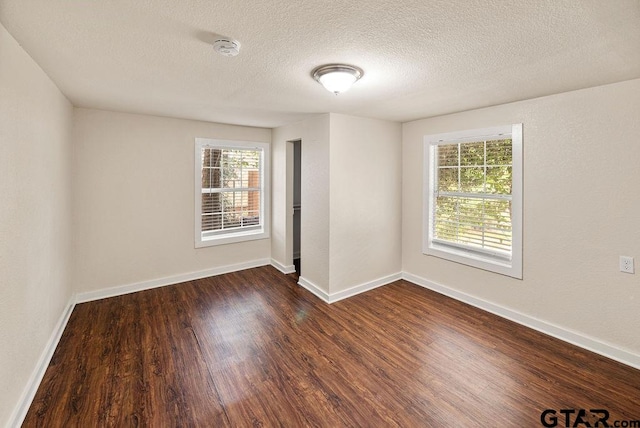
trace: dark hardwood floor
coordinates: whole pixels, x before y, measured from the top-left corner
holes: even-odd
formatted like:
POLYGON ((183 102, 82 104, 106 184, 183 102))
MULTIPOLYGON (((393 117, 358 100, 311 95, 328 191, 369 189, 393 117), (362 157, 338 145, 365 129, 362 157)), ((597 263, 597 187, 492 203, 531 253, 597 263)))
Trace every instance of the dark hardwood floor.
POLYGON ((640 420, 640 371, 599 356, 404 281, 397 282, 329 306, 271 267, 264 267, 77 305, 25 420, 24 426, 62 427, 129 426, 175 427, 272 426, 323 426, 541 427, 541 412, 548 408, 557 410, 558 426, 564 426, 566 414, 572 427, 577 415, 560 409, 586 409, 586 419, 593 427, 597 414, 589 409, 608 410, 610 426, 616 420, 640 420))

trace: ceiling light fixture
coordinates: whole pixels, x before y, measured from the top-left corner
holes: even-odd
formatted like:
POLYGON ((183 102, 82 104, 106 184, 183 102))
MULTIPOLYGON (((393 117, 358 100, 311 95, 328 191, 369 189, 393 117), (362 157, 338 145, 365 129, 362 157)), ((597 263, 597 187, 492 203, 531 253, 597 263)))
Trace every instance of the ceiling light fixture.
POLYGON ((347 91, 353 84, 363 76, 363 70, 357 67, 341 64, 330 64, 318 67, 312 71, 312 75, 314 79, 324 86, 327 90, 336 94, 347 91))

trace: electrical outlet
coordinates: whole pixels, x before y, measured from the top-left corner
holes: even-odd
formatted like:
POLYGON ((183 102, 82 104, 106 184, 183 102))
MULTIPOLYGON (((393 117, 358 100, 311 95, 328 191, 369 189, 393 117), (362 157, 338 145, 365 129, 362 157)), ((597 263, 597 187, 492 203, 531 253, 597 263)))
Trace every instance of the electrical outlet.
POLYGON ((622 272, 634 274, 634 258, 632 257, 624 256, 620 256, 620 271, 622 272))

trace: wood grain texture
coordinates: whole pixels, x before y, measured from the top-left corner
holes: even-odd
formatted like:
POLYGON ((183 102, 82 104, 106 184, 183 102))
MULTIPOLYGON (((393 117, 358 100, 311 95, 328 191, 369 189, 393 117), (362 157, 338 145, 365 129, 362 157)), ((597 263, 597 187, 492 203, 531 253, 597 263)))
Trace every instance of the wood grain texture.
POLYGON ((402 280, 329 306, 296 284, 294 277, 281 274, 272 267, 263 267, 77 305, 24 422, 25 427, 154 426, 248 426, 327 427, 350 426, 517 427, 540 426, 540 413, 545 409, 608 409, 611 420, 640 419, 640 371, 589 352, 402 280))

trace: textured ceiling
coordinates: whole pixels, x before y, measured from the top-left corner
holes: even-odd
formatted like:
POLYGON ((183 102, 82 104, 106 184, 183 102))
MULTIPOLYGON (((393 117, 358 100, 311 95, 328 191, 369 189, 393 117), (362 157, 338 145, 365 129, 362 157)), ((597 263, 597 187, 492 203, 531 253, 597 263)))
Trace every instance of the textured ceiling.
POLYGON ((295 121, 310 113, 333 112, 404 121, 519 100, 640 77, 640 0, 371 0, 364 2, 337 0, 115 0, 93 1, 45 0, 0 0, 0 21, 76 106, 248 125, 272 127, 295 121), (364 69, 366 75, 350 91, 337 96, 326 91, 309 76, 315 66, 337 62, 351 63, 364 69), (214 53, 211 44, 218 34, 237 39, 242 45, 240 55, 231 59, 214 53))

